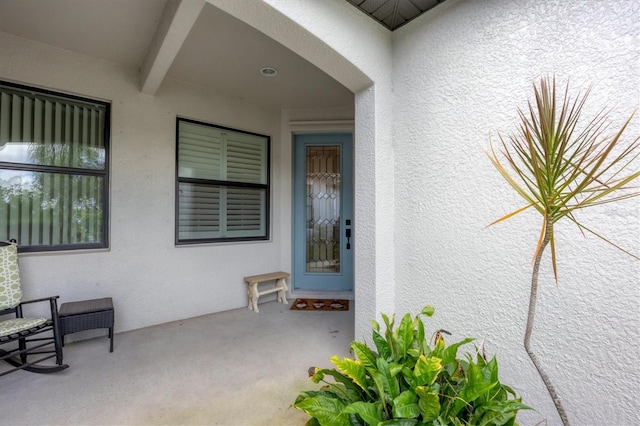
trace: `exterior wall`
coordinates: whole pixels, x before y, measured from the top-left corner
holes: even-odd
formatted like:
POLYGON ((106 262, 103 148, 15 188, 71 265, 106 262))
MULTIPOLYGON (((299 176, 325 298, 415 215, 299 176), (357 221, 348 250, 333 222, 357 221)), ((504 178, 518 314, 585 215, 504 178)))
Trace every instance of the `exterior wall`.
MULTIPOLYGON (((429 322, 434 330, 441 327, 454 332, 452 340, 466 336, 478 337, 489 353, 498 355, 503 381, 514 387, 537 412, 525 412, 519 417, 521 424, 536 424, 543 419, 551 426, 560 422, 548 394, 522 347, 531 278, 531 259, 541 227, 541 219, 536 212, 527 212, 489 229, 485 226, 524 204, 494 169, 485 154, 490 134, 513 132, 517 122, 516 107, 525 107, 532 94, 532 84, 543 76, 556 75, 560 88, 569 80, 574 93, 593 85, 586 111, 590 117, 604 107, 613 107, 613 127, 617 127, 637 108, 640 97, 640 4, 635 1, 534 1, 496 0, 474 1, 450 0, 393 33, 394 130, 396 170, 396 311, 417 313, 425 303, 436 306, 436 316, 429 322)), ((560 223, 556 227, 560 285, 555 286, 548 251, 541 268, 537 315, 532 344, 554 382, 574 425, 639 424, 640 375, 636 367, 639 354, 640 263, 591 235, 584 238, 575 226, 560 223)), ((640 199, 634 199, 577 213, 577 219, 636 254, 640 253, 640 199)), ((626 136, 627 144, 640 133, 640 117, 636 117, 626 136)))
POLYGON ((177 115, 269 135, 272 139, 272 165, 281 162, 280 111, 264 110, 248 104, 204 94, 199 89, 166 80, 155 97, 140 94, 137 71, 0 33, 0 79, 112 101, 111 142, 111 184, 110 250, 100 251, 25 254, 20 258, 26 297, 37 297, 59 294, 61 302, 108 296, 114 297, 117 332, 189 317, 246 306, 247 298, 243 276, 281 269, 281 218, 291 216, 288 210, 283 211, 281 197, 290 195, 276 190, 282 185, 279 167, 272 166, 272 240, 268 242, 183 246, 174 246, 175 122, 177 115))

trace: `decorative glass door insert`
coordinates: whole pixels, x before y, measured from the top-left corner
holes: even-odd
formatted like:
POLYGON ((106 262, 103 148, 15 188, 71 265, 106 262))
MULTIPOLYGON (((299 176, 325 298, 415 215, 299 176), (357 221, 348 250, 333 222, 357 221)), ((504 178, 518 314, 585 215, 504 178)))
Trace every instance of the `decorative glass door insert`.
POLYGON ((306 273, 340 273, 340 189, 341 183, 340 164, 340 146, 306 146, 306 230, 306 273))

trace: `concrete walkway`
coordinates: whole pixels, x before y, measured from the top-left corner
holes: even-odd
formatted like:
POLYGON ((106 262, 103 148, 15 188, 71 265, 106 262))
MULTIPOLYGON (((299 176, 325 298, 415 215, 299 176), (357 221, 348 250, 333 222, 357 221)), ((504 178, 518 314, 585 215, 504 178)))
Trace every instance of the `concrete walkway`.
POLYGON ((314 312, 292 311, 287 306, 272 301, 260 305, 260 313, 256 314, 246 308, 189 319, 123 333, 115 334, 114 353, 109 353, 108 339, 103 337, 66 344, 64 353, 65 361, 71 367, 60 373, 44 375, 20 371, 0 378, 0 409, 2 425, 304 425, 309 417, 304 413, 290 407, 300 391, 319 387, 308 379, 307 371, 310 366, 332 367, 328 359, 331 355, 349 356, 349 344, 354 338, 353 305, 348 312, 314 312))

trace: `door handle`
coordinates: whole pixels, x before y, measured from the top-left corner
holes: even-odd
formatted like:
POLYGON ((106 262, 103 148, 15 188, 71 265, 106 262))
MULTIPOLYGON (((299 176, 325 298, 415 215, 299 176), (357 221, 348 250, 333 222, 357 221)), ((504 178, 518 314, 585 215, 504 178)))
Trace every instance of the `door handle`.
POLYGON ((346 248, 348 251, 350 248, 351 230, 352 229, 348 228, 345 230, 346 234, 347 235, 345 235, 347 239, 346 248))

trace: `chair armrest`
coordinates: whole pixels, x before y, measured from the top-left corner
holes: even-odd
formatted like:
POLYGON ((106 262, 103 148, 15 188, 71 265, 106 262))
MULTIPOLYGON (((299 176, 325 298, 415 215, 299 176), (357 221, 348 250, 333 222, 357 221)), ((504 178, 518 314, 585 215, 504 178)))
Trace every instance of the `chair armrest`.
POLYGON ((37 299, 25 301, 22 301, 21 304, 26 304, 39 302, 48 301, 54 300, 59 298, 59 296, 58 295, 50 297, 37 299))
POLYGON ((57 328, 58 318, 58 313, 57 300, 59 297, 58 295, 50 297, 35 299, 26 301, 22 301, 16 308, 16 317, 23 317, 23 312, 22 307, 26 304, 30 304, 40 302, 44 302, 48 301, 50 306, 51 318, 54 322, 54 324, 57 328))

